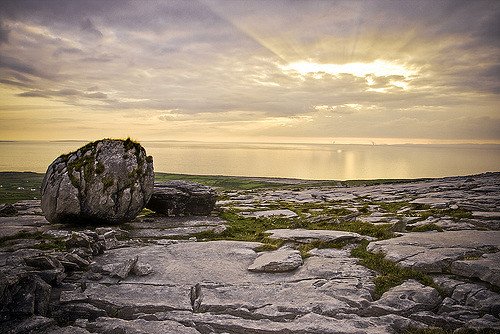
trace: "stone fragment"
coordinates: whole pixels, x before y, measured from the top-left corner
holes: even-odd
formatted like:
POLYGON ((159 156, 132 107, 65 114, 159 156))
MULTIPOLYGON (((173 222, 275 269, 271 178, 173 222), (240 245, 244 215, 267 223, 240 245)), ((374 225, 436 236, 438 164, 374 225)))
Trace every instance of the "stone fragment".
POLYGON ((132 269, 132 273, 137 276, 145 276, 151 274, 153 271, 153 269, 151 265, 146 263, 145 264, 137 262, 136 262, 132 269))
POLYGON ((64 260, 68 262, 71 262, 77 265, 79 269, 80 268, 84 268, 86 267, 91 263, 78 255, 74 253, 66 253, 64 256, 64 260))
POLYGON ((201 284, 197 283, 195 285, 190 288, 190 300, 193 312, 197 312, 200 311, 201 305, 203 300, 203 296, 201 284))
POLYGON ((466 327, 480 332, 491 333, 500 332, 500 320, 492 315, 487 314, 482 317, 478 319, 473 319, 467 322, 466 327))
POLYGON ((129 259, 122 263, 118 264, 113 270, 110 274, 111 277, 116 277, 121 279, 125 279, 128 276, 132 269, 136 264, 138 260, 138 256, 135 257, 131 259, 129 259))
POLYGON ((29 257, 24 259, 25 263, 29 266, 44 270, 45 269, 51 269, 60 268, 61 264, 57 258, 53 256, 47 255, 41 255, 43 256, 39 256, 29 257))
POLYGON ((91 304, 83 302, 73 303, 70 302, 60 306, 56 311, 52 312, 54 317, 66 321, 74 321, 81 318, 83 319, 94 320, 99 317, 103 317, 107 316, 107 312, 91 304))
POLYGON ((2 308, 9 311, 11 314, 34 315, 46 315, 48 311, 51 291, 51 286, 49 285, 36 275, 30 275, 13 282, 15 284, 8 285, 4 287, 3 295, 2 308))
POLYGON ((455 274, 467 277, 478 278, 495 286, 500 287, 500 251, 495 253, 489 253, 485 254, 480 258, 476 260, 465 260, 455 261, 451 266, 450 271, 455 274))
POLYGON ((41 278, 48 284, 52 286, 56 286, 60 285, 65 277, 67 276, 63 267, 59 267, 59 268, 37 271, 36 274, 37 275, 41 278))
POLYGON ((434 288, 422 285, 422 284, 414 280, 408 280, 402 284, 391 289, 383 294, 381 298, 373 303, 367 308, 366 313, 371 316, 389 314, 396 314, 405 315, 421 311, 434 309, 441 301, 439 294, 434 288))
POLYGON ((81 232, 72 232, 70 238, 66 240, 66 247, 69 248, 77 248, 81 247, 88 248, 90 249, 93 242, 93 239, 81 232))
POLYGON ((265 252, 258 256, 252 264, 248 268, 249 271, 260 272, 285 272, 295 270, 303 264, 302 258, 299 251, 287 248, 283 248, 278 250, 270 252, 265 252))
POLYGON ((155 184, 153 193, 147 205, 147 208, 158 213, 172 216, 185 215, 210 215, 216 203, 216 192, 210 187, 202 185, 197 183, 185 181, 171 181, 164 183, 159 183, 155 184))
POLYGON ((430 326, 436 326, 442 328, 446 330, 451 331, 460 327, 464 325, 464 322, 444 314, 438 315, 430 311, 422 311, 414 313, 409 315, 409 318, 426 324, 430 326))
POLYGON ((11 204, 0 204, 0 217, 6 217, 13 216, 17 215, 18 212, 16 208, 11 204))
POLYGON ((110 223, 114 224, 132 220, 146 205, 153 191, 154 175, 152 158, 147 156, 141 145, 130 140, 118 140, 104 139, 86 145, 75 152, 60 156, 48 168, 43 181, 41 189, 42 196, 41 205, 44 214, 48 221, 55 223, 70 223, 87 222, 110 223))
POLYGON ((291 210, 287 209, 280 209, 276 210, 271 210, 257 211, 246 213, 241 214, 246 217, 263 218, 275 217, 275 216, 287 218, 295 218, 299 216, 296 213, 291 210))
POLYGON ((90 332, 85 329, 79 327, 73 326, 69 326, 65 327, 57 328, 53 329, 49 329, 49 330, 44 333, 46 334, 90 334, 90 332))
POLYGON ((0 333, 13 334, 39 333, 46 333, 48 329, 55 324, 55 320, 50 318, 38 315, 35 315, 22 319, 15 320, 10 322, 0 322, 0 333))

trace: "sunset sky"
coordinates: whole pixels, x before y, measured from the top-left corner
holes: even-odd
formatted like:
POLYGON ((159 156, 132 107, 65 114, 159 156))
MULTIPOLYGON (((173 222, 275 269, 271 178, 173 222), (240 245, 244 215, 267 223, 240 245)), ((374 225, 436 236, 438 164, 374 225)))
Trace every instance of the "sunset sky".
POLYGON ((288 142, 467 143, 500 143, 500 1, 494 1, 208 1, 126 1, 122 0, 90 1, 16 1, 2 0, 0 4, 0 140, 89 140, 107 137, 131 137, 140 140, 174 140, 288 142))

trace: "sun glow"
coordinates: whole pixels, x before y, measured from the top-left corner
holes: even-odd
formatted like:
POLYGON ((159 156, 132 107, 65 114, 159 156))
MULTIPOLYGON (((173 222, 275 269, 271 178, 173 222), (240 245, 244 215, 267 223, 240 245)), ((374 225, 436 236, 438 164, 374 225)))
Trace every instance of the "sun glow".
POLYGON ((397 76, 409 77, 417 74, 417 71, 398 64, 380 60, 378 60, 368 63, 357 63, 335 64, 325 64, 306 61, 293 62, 281 67, 283 71, 294 71, 299 73, 302 75, 312 74, 316 77, 319 73, 325 73, 333 75, 349 74, 358 77, 365 77, 369 75, 373 75, 378 77, 397 76))

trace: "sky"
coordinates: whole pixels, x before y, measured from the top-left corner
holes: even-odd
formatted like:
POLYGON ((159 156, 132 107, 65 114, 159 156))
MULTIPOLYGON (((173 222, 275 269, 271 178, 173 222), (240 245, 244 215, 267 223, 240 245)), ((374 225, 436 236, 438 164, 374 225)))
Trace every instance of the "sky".
POLYGON ((33 0, 1 0, 0 5, 0 140, 88 140, 130 137, 139 140, 180 140, 239 142, 371 143, 500 143, 500 1, 419 1, 353 1, 217 1, 33 0))

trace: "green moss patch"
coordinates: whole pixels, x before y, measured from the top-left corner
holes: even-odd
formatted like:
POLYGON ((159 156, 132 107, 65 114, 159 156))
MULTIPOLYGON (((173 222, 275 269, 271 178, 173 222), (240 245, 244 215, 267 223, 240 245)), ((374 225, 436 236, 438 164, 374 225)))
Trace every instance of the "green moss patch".
POLYGON ((373 270, 378 273, 375 279, 375 288, 373 294, 373 299, 379 299, 383 293, 387 291, 391 288, 399 285, 409 279, 414 279, 425 285, 434 287, 440 291, 434 283, 431 277, 419 271, 412 269, 402 267, 396 263, 385 258, 382 253, 373 253, 366 250, 369 241, 364 241, 351 251, 351 255, 359 259, 361 265, 373 270))

